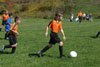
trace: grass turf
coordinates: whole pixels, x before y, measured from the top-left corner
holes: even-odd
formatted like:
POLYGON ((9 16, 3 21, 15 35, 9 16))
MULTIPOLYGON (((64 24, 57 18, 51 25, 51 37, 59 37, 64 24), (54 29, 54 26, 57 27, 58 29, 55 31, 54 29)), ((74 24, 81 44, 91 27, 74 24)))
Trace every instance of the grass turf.
MULTIPOLYGON (((45 54, 44 57, 40 58, 32 54, 35 54, 43 48, 47 44, 49 40, 49 36, 47 37, 45 37, 45 28, 49 21, 51 20, 41 19, 22 19, 22 23, 19 26, 19 31, 20 35, 18 37, 18 44, 17 48, 16 53, 12 55, 10 54, 1 54, 0 52, 0 67, 99 67, 100 65, 100 52, 99 54, 100 48, 100 38, 94 39, 90 37, 95 35, 100 29, 100 24, 99 22, 100 20, 95 20, 92 22, 83 21, 81 24, 73 22, 73 23, 66 21, 68 20, 63 20, 63 25, 62 23, 65 33, 66 37, 66 41, 62 41, 64 42, 64 50, 63 50, 65 55, 67 56, 66 59, 62 59, 58 58, 59 56, 59 50, 58 48, 59 44, 54 45, 51 49, 44 53, 45 54), (69 52, 73 50, 76 51, 78 53, 78 57, 76 58, 68 58, 69 52)), ((6 45, 10 43, 8 41, 3 39, 4 37, 5 32, 4 31, 4 27, 2 32, 0 32, 0 50, 3 43, 4 44, 6 45)), ((6 49, 5 52, 9 52, 12 50, 10 49, 6 49)), ((62 40, 62 36, 60 32, 59 35, 62 40)))

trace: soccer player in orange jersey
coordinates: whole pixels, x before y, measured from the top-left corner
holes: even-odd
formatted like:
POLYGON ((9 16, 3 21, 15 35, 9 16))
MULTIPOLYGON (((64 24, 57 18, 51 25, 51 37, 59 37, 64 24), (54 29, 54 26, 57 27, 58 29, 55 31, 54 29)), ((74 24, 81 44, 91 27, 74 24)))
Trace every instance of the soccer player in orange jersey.
POLYGON ((65 58, 65 56, 63 54, 63 43, 60 39, 58 35, 58 34, 60 30, 63 36, 63 39, 66 40, 66 39, 62 26, 62 21, 61 23, 62 18, 63 18, 61 13, 57 13, 55 16, 54 20, 53 20, 48 24, 46 28, 46 33, 45 34, 47 37, 48 33, 48 28, 52 29, 51 30, 50 36, 50 40, 47 46, 45 46, 42 50, 38 52, 39 57, 41 57, 44 52, 48 50, 48 49, 52 47, 53 44, 59 43, 59 46, 60 58, 65 58))
POLYGON ((8 48, 12 48, 11 54, 15 53, 16 48, 17 44, 17 40, 16 36, 20 35, 19 34, 17 31, 18 29, 17 25, 21 23, 19 22, 21 22, 19 17, 15 17, 15 21, 14 25, 13 23, 9 32, 9 39, 10 45, 2 45, 2 51, 3 53, 5 49, 8 48))
POLYGON ((9 18, 8 11, 6 11, 0 18, 0 19, 3 18, 2 25, 0 28, 0 32, 2 28, 2 26, 6 25, 7 19, 9 18))
POLYGON ((81 23, 83 14, 82 14, 81 10, 78 14, 79 19, 79 23, 81 23))

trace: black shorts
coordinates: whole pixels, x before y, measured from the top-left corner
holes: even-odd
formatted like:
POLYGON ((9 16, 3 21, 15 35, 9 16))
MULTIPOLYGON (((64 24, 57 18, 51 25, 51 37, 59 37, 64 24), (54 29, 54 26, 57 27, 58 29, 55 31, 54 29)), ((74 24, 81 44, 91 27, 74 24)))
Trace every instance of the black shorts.
POLYGON ((57 34, 53 32, 51 32, 50 35, 50 39, 49 44, 54 44, 62 42, 61 41, 57 34))
POLYGON ((6 22, 8 21, 2 21, 2 25, 6 25, 6 22))
POLYGON ((17 43, 17 39, 16 36, 9 34, 9 39, 10 45, 16 44, 17 43))
POLYGON ((79 20, 82 20, 82 16, 79 16, 79 20))

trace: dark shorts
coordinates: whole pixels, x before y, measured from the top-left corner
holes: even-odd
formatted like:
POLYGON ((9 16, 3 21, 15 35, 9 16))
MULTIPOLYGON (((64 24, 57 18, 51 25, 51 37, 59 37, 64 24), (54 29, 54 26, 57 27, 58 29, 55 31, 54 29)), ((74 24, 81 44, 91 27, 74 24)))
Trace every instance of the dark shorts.
POLYGON ((62 42, 61 41, 57 34, 53 32, 51 32, 50 35, 50 39, 49 44, 54 44, 62 42))
POLYGON ((2 25, 6 25, 6 22, 8 21, 2 21, 2 25))
POLYGON ((82 16, 79 16, 79 20, 82 20, 82 16))
POLYGON ((17 43, 17 39, 16 36, 9 34, 9 39, 10 45, 16 44, 17 43))

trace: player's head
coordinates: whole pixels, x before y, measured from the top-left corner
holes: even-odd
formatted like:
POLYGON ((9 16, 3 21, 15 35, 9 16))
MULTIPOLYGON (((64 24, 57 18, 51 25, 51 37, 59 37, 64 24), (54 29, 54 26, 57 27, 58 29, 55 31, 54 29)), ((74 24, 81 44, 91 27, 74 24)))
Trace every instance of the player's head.
POLYGON ((82 12, 81 10, 80 12, 82 12))
POLYGON ((57 20, 61 21, 63 17, 64 16, 60 13, 56 13, 55 18, 57 20))
POLYGON ((20 18, 21 17, 16 16, 15 19, 15 23, 20 24, 21 23, 20 18))
POLYGON ((13 16, 12 12, 11 14, 10 12, 9 17, 12 18, 13 16))
POLYGON ((6 9, 5 14, 8 14, 8 11, 6 9))

